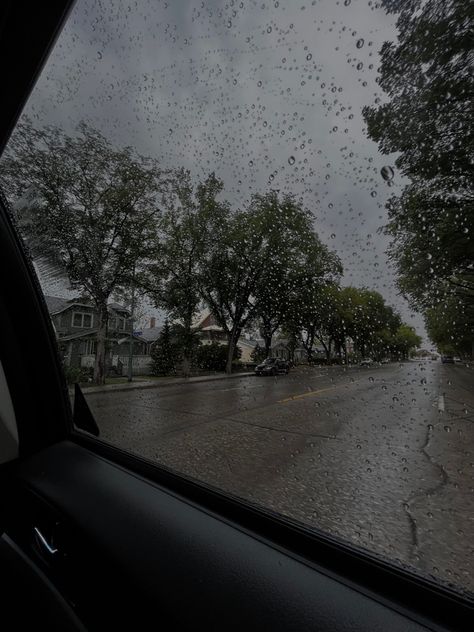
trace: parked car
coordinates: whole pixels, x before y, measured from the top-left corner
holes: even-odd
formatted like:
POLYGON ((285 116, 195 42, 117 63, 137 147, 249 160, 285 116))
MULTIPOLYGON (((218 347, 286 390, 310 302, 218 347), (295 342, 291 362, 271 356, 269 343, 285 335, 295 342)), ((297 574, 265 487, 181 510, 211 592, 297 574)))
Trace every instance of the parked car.
POLYGON ((381 364, 389 364, 390 362, 390 358, 385 358, 387 357, 383 358, 380 361, 381 364))
POLYGON ((360 363, 360 366, 370 366, 374 363, 373 362, 372 358, 363 358, 360 363))
POLYGON ((450 355, 444 355, 446 356, 441 356, 441 362, 444 363, 454 363, 454 357, 450 355))
POLYGON ((255 369, 255 375, 267 375, 288 374, 290 369, 290 365, 288 361, 282 359, 276 358, 266 358, 264 362, 258 365, 255 369))

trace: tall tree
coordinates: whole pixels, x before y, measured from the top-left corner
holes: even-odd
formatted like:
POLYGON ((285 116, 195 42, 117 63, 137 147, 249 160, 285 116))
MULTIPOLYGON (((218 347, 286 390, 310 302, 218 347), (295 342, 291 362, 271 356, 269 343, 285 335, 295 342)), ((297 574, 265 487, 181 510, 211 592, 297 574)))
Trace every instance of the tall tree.
POLYGON ((297 283, 304 284, 309 282, 313 277, 333 273, 339 264, 337 258, 322 245, 314 231, 311 214, 302 209, 290 195, 279 197, 275 191, 262 195, 254 195, 246 209, 230 217, 226 231, 210 250, 202 278, 202 295, 227 335, 228 343, 228 357, 226 371, 231 372, 233 351, 245 326, 258 318, 263 320, 267 348, 276 327, 283 322, 282 311, 297 283))
POLYGON ((280 198, 276 192, 272 191, 266 194, 254 196, 252 208, 255 213, 268 215, 272 222, 272 230, 269 234, 268 259, 259 278, 255 292, 256 298, 255 314, 260 326, 260 332, 265 343, 265 354, 269 356, 273 335, 289 318, 294 303, 301 303, 301 293, 307 293, 305 289, 321 287, 330 281, 337 279, 342 272, 342 267, 337 256, 331 252, 322 244, 313 227, 314 219, 310 213, 302 208, 291 196, 285 195, 280 198))
POLYGON ((130 283, 131 275, 150 254, 150 246, 155 234, 163 185, 163 174, 156 162, 138 155, 130 148, 117 149, 97 130, 83 122, 79 124, 74 136, 69 136, 56 127, 34 128, 30 121, 25 120, 18 126, 1 163, 1 181, 10 195, 10 202, 24 199, 18 210, 20 227, 33 255, 44 258, 66 272, 72 288, 79 290, 93 300, 99 314, 94 380, 98 384, 104 383, 108 313, 107 304, 112 294, 130 283))
POLYGON ((401 291, 411 300, 412 306, 427 314, 427 310, 435 310, 447 294, 467 307, 465 313, 471 313, 474 305, 474 212, 472 156, 474 151, 474 74, 472 70, 472 34, 474 19, 471 3, 460 0, 381 0, 388 12, 398 13, 398 42, 386 42, 382 47, 379 83, 389 100, 376 108, 365 108, 364 113, 370 137, 377 142, 382 153, 398 152, 395 164, 410 181, 399 197, 392 197, 388 204, 389 222, 385 232, 393 239, 388 253, 397 266, 401 291))
POLYGON ((218 239, 219 233, 227 222, 228 212, 227 205, 217 199, 223 188, 223 183, 212 174, 207 177, 205 181, 194 186, 189 171, 182 169, 175 172, 171 180, 167 206, 164 211, 155 245, 155 256, 147 267, 147 271, 142 277, 142 285, 148 289, 148 293, 156 306, 163 309, 176 321, 180 324, 180 339, 182 343, 183 369, 185 375, 189 374, 195 343, 195 332, 193 332, 193 321, 202 300, 199 281, 206 255, 214 240, 218 239))

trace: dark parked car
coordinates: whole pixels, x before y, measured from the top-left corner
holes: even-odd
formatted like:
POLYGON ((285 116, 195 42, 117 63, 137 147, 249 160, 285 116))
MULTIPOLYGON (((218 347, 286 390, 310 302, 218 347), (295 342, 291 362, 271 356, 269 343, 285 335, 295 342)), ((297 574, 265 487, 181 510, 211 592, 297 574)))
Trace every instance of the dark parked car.
POLYGON ((444 363, 454 363, 454 357, 449 355, 446 355, 441 357, 441 362, 444 363))
POLYGON ((255 369, 255 375, 267 375, 288 374, 290 369, 290 364, 285 360, 277 358, 267 358, 264 362, 258 365, 255 369))

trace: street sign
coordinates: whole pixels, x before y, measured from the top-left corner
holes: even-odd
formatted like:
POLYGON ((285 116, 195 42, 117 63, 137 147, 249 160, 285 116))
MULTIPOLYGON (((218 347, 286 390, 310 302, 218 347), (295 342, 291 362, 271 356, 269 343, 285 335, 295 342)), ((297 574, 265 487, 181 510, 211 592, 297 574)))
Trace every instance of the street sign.
POLYGON ((134 333, 132 334, 137 335, 142 335, 143 331, 142 333, 142 330, 137 330, 132 332, 134 333))

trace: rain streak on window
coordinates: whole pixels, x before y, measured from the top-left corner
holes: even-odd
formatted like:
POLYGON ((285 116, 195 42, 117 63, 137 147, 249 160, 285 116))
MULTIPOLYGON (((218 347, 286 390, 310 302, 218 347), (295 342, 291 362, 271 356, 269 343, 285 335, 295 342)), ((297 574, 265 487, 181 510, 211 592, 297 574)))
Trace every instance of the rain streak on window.
POLYGON ((0 162, 0 182, 36 264, 69 385, 79 382, 106 441, 299 523, 355 545, 376 556, 460 591, 474 592, 474 368, 474 327, 472 61, 470 3, 454 0, 358 0, 130 2, 79 0, 75 5, 0 162))

